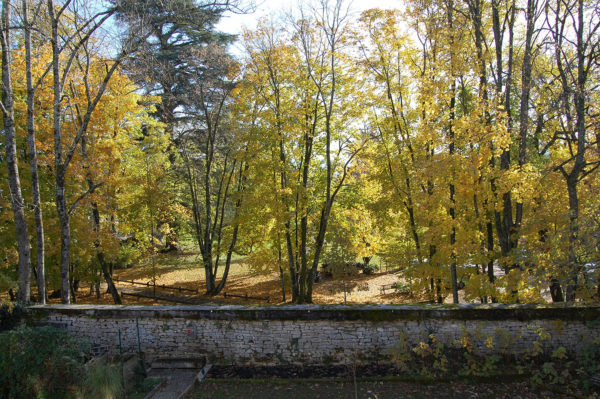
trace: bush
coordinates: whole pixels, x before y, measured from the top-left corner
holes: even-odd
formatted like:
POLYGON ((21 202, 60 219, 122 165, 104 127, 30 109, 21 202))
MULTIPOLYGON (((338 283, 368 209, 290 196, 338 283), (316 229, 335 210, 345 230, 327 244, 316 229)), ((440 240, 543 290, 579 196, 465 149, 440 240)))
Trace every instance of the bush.
POLYGON ((374 273, 379 270, 378 266, 377 266, 373 264, 363 264, 362 269, 363 273, 367 275, 370 275, 374 273))
POLYGON ((82 375, 84 358, 82 347, 63 330, 50 327, 41 327, 35 328, 21 327, 16 329, 0 333, 0 397, 10 399, 15 398, 71 398, 75 396, 76 386, 82 375))
POLYGON ((392 288, 398 293, 407 294, 411 292, 411 286, 407 283, 403 281, 398 281, 392 284, 392 288))
POLYGON ((12 303, 4 302, 0 302, 0 333, 4 331, 9 330, 19 325, 22 318, 23 313, 23 309, 21 305, 12 303))
POLYGON ((463 330, 463 334, 450 344, 441 342, 433 332, 425 340, 418 342, 410 342, 407 334, 401 329, 397 346, 386 353, 405 377, 418 379, 447 378, 453 379, 457 377, 480 379, 517 379, 528 380, 533 387, 551 390, 558 390, 562 393, 580 397, 587 397, 596 389, 595 380, 600 369, 600 337, 589 342, 585 341, 576 351, 570 351, 562 346, 552 349, 547 345, 550 335, 544 328, 533 326, 529 329, 539 336, 528 345, 527 350, 516 350, 513 342, 506 338, 512 336, 510 331, 499 328, 492 334, 485 334, 478 331, 463 330), (485 352, 492 349, 492 353, 485 352))

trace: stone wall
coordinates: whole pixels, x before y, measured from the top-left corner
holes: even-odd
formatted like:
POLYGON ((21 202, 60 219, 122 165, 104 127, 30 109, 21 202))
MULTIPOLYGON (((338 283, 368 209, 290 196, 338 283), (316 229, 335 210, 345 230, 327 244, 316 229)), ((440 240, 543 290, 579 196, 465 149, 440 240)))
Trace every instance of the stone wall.
POLYGON ((115 353, 119 352, 119 335, 123 351, 137 351, 139 331, 139 345, 148 358, 159 357, 192 357, 206 355, 215 364, 264 364, 301 363, 326 364, 353 361, 365 362, 386 360, 403 342, 413 346, 421 342, 428 342, 432 334, 446 346, 460 346, 468 338, 476 351, 482 354, 501 351, 522 352, 530 349, 537 340, 547 349, 563 346, 570 351, 576 351, 589 342, 600 337, 600 306, 572 307, 545 305, 501 305, 327 306, 165 306, 134 306, 42 305, 28 308, 26 319, 32 325, 48 324, 68 329, 73 335, 84 338, 115 353))

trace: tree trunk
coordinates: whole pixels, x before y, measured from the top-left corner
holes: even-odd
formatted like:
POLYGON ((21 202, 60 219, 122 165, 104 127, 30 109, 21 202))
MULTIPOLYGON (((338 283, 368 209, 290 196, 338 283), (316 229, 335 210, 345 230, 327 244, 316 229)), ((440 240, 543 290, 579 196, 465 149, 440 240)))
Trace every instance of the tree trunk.
POLYGON ((76 293, 72 270, 71 271, 69 279, 69 288, 71 300, 74 305, 76 302, 76 293))
POLYGON ((564 301, 563 291, 559 281, 555 278, 552 278, 550 284, 550 292, 553 303, 562 302, 564 301))
POLYGON ((312 293, 313 285, 317 270, 320 257, 324 244, 328 221, 333 201, 335 197, 330 197, 331 199, 325 203, 325 207, 321 212, 321 217, 319 225, 319 231, 315 241, 315 257, 313 261, 312 267, 309 272, 306 292, 304 300, 307 303, 312 303, 312 293))
MULTIPOLYGON (((569 174, 562 170, 566 179, 569 201, 569 251, 568 280, 566 290, 566 301, 574 301, 578 284, 578 274, 580 269, 579 260, 576 255, 579 238, 579 211, 578 184, 586 165, 585 155, 587 147, 586 130, 586 95, 585 90, 587 79, 585 45, 583 36, 584 26, 584 0, 578 0, 576 4, 577 10, 577 63, 577 71, 576 84, 574 90, 574 101, 576 117, 575 135, 577 147, 573 166, 569 174)), ((589 59, 588 63, 596 61, 589 59)), ((566 93, 571 88, 565 88, 566 93)), ((562 69, 562 73, 567 74, 562 69)), ((566 81, 565 76, 562 81, 566 81)))
POLYGON ((227 280, 228 274, 230 267, 232 255, 236 244, 238 234, 239 226, 240 225, 236 224, 233 231, 232 236, 232 241, 228 249, 225 268, 223 272, 223 275, 220 282, 215 290, 215 295, 221 292, 225 285, 227 280))
POLYGON ((578 176, 572 173, 567 180, 567 185, 569 200, 569 239, 568 262, 568 279, 566 289, 566 301, 571 302, 575 300, 577 287, 578 287, 578 275, 579 269, 578 260, 576 254, 576 248, 578 244, 578 234, 579 228, 578 224, 579 208, 579 201, 577 189, 577 184, 578 176))
POLYGON ((293 248, 291 237, 289 230, 290 226, 288 221, 286 221, 285 225, 286 249, 287 247, 289 269, 291 282, 292 296, 292 302, 297 302, 299 296, 299 292, 298 277, 296 271, 296 267, 294 259, 293 248))
POLYGON ((22 5, 23 12, 26 59, 27 108, 27 118, 28 146, 31 175, 32 192, 36 234, 36 275, 38 287, 39 303, 46 304, 45 270, 45 249, 42 210, 40 196, 36 146, 35 139, 34 108, 34 100, 35 90, 33 86, 32 71, 31 40, 31 28, 28 16, 28 11, 27 0, 23 0, 22 5))
POLYGON ((61 125, 62 111, 61 107, 62 95, 62 90, 60 68, 60 53, 59 42, 58 21, 55 15, 54 5, 52 0, 48 0, 48 13, 51 25, 52 62, 53 82, 53 121, 54 143, 55 169, 55 197, 57 212, 59 220, 61 243, 60 260, 61 302, 64 304, 70 304, 69 264, 70 260, 70 236, 69 219, 66 207, 65 188, 65 177, 66 171, 62 161, 62 134, 61 125))
POLYGON ((300 278, 299 291, 300 295, 298 303, 305 301, 312 302, 311 294, 312 288, 313 272, 308 270, 307 248, 308 232, 308 217, 306 209, 307 198, 306 194, 308 187, 308 183, 310 163, 312 155, 312 140, 308 129, 304 135, 304 153, 302 173, 302 196, 299 209, 296 210, 301 212, 300 241, 300 278))
POLYGON ((280 275, 280 279, 282 295, 282 302, 285 303, 286 301, 285 281, 284 276, 284 272, 282 267, 280 265, 279 269, 280 275))
POLYGON ((215 287, 215 278, 213 274, 212 259, 212 254, 206 252, 206 249, 203 249, 202 252, 203 262, 205 271, 206 293, 208 295, 213 295, 215 287))
MULTIPOLYGON (((96 236, 94 242, 97 258, 100 264, 102 273, 107 285, 108 291, 111 295, 115 304, 121 304, 122 302, 113 280, 112 275, 105 260, 104 254, 100 246, 99 234, 100 232, 100 217, 97 202, 92 200, 91 206, 93 225, 93 229, 96 236)), ((89 194, 92 194, 97 186, 95 185, 89 170, 89 163, 86 143, 86 139, 82 137, 81 144, 81 148, 82 156, 87 165, 86 166, 88 169, 86 178, 88 185, 89 194)))
MULTIPOLYGON (((454 171, 451 176, 451 181, 449 185, 450 203, 449 213, 452 220, 451 232, 450 236, 451 256, 452 261, 450 267, 452 293, 453 295, 453 303, 459 304, 457 277, 456 253, 454 248, 456 243, 455 208, 455 198, 454 171)), ((450 112, 448 124, 449 136, 449 153, 451 165, 452 165, 454 152, 454 126, 456 98, 455 92, 456 90, 456 81, 454 75, 454 71, 451 70, 451 76, 452 82, 450 88, 451 93, 450 104, 450 112)), ((454 43, 453 26, 453 1, 449 1, 448 8, 448 22, 450 33, 450 43, 452 48, 454 43)), ((452 69, 453 61, 453 53, 451 52, 450 64, 452 69)))
POLYGON ((14 115, 14 96, 12 87, 11 66, 11 43, 9 26, 11 19, 10 15, 11 7, 10 1, 4 0, 2 7, 2 31, 0 32, 2 52, 1 68, 2 72, 2 106, 6 153, 6 161, 8 172, 8 180, 11 197, 11 204, 14 216, 17 241, 18 259, 18 288, 17 299, 27 303, 30 299, 30 276, 31 252, 24 210, 24 202, 21 191, 16 146, 14 115))
MULTIPOLYGON (((504 26, 501 20, 499 13, 499 3, 495 1, 492 2, 493 16, 493 27, 496 55, 497 70, 496 89, 498 95, 503 97, 504 106, 507 116, 507 128, 510 134, 512 130, 512 120, 511 115, 512 103, 511 96, 514 46, 514 36, 515 4, 513 0, 512 6, 505 17, 504 26), (505 26, 508 28, 509 38, 506 78, 504 81, 503 62, 503 40, 505 26)), ((513 221, 513 211, 512 196, 510 191, 502 194, 502 206, 500 210, 495 212, 495 222, 498 240, 503 258, 509 256, 512 250, 516 248, 517 244, 517 227, 513 221)), ((510 148, 506 148, 502 153, 500 157, 500 166, 501 170, 506 170, 510 169, 511 156, 510 148)), ((503 265, 506 272, 518 265, 513 264, 503 265)))

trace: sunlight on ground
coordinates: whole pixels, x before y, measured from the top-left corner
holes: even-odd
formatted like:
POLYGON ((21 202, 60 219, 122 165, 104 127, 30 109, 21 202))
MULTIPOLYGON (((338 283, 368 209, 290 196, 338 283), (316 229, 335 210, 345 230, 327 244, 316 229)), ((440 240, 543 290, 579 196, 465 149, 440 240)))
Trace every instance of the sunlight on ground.
MULTIPOLYGON (((158 295, 169 294, 178 298, 193 300, 198 303, 215 304, 266 304, 267 300, 256 300, 233 297, 225 297, 223 293, 236 295, 269 298, 269 304, 283 304, 279 272, 264 274, 252 273, 239 256, 232 261, 227 283, 222 293, 213 297, 204 297, 205 283, 204 271, 201 267, 201 255, 192 251, 178 254, 160 254, 155 256, 154 263, 135 268, 115 270, 115 277, 120 280, 133 280, 137 282, 152 282, 153 276, 156 276, 156 284, 198 290, 198 294, 191 292, 179 292, 175 290, 164 290, 158 286, 156 291, 158 295)), ((325 276, 314 285, 313 300, 315 304, 343 304, 346 290, 346 303, 351 304, 403 303, 414 302, 421 300, 389 289, 382 293, 381 287, 401 280, 398 274, 386 271, 370 275, 358 274, 344 279, 325 276)), ((112 300, 103 284, 103 296, 99 299, 89 294, 89 287, 84 286, 78 291, 77 303, 96 303, 111 304, 112 300)), ((117 289, 127 292, 153 293, 152 287, 140 286, 118 281, 117 289)), ((126 304, 151 304, 155 303, 153 299, 139 298, 125 296, 122 301, 126 304)), ((286 303, 291 301, 291 291, 288 285, 286 289, 286 303)), ((156 304, 168 304, 168 302, 160 300, 156 304)), ((219 270, 219 280, 222 274, 223 266, 219 270)))

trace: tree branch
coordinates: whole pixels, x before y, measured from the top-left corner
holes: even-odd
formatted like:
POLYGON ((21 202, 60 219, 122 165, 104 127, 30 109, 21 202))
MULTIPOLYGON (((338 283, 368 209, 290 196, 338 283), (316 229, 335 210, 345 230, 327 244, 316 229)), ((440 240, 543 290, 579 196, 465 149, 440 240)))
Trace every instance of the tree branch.
POLYGON ((79 202, 80 202, 86 197, 90 194, 91 194, 98 188, 104 185, 104 183, 102 182, 91 186, 88 190, 79 196, 74 202, 69 209, 68 214, 71 215, 74 211, 79 202))

